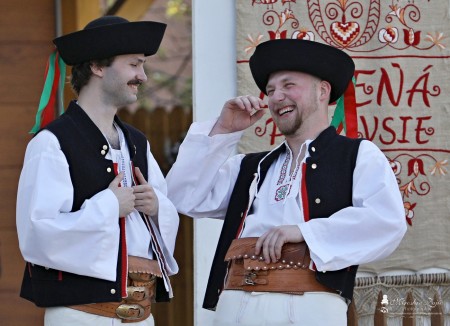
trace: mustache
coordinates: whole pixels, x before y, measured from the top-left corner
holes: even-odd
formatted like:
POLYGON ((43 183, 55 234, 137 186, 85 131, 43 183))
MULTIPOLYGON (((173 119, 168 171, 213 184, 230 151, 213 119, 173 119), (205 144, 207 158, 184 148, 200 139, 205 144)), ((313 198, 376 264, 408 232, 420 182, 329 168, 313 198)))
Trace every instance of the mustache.
POLYGON ((136 80, 132 80, 127 83, 129 85, 138 85, 138 86, 142 84, 142 81, 135 79, 136 80))

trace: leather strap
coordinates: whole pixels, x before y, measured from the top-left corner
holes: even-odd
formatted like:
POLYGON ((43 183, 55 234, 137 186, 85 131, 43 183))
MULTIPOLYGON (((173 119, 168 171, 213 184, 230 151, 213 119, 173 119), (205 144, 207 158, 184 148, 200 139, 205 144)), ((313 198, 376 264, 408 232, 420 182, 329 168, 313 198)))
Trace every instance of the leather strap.
POLYGON ((112 318, 120 318, 123 323, 130 323, 142 321, 148 318, 151 314, 151 303, 149 302, 144 305, 141 303, 137 304, 130 303, 126 303, 124 301, 120 302, 114 302, 100 303, 81 305, 77 305, 69 306, 69 308, 101 316, 112 318))

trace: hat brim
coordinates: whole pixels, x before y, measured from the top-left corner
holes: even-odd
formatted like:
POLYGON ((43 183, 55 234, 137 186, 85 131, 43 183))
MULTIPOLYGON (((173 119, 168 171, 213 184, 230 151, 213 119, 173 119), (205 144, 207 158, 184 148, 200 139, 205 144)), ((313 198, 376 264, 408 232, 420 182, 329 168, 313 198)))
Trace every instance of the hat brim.
POLYGON ((306 73, 312 75, 329 82, 331 86, 330 103, 336 101, 345 91, 354 74, 355 65, 351 57, 344 52, 334 47, 320 43, 312 41, 292 39, 278 39, 269 41, 259 44, 251 58, 249 63, 252 75, 259 89, 266 95, 266 88, 270 75, 275 72, 282 71, 297 71, 306 73))
POLYGON ((53 40, 61 57, 67 65, 74 65, 98 59, 103 59, 119 55, 143 53, 146 57, 156 53, 160 45, 166 28, 166 24, 155 22, 144 21, 142 22, 127 22, 108 25, 82 30, 59 37, 53 40))

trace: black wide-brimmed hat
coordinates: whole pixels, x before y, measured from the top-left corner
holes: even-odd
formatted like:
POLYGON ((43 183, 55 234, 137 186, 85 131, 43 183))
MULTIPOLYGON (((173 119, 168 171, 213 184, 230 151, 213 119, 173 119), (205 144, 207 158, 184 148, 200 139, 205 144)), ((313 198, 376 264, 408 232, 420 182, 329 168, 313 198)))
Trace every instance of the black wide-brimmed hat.
POLYGON ((259 89, 266 95, 266 88, 270 75, 275 72, 282 71, 297 71, 306 73, 327 81, 331 84, 330 103, 334 102, 343 94, 352 78, 355 70, 355 65, 352 59, 344 52, 334 47, 313 41, 293 39, 279 39, 264 42, 258 45, 250 59, 250 68, 254 79, 259 89))
POLYGON ((118 55, 143 53, 146 57, 155 54, 159 47, 166 28, 166 24, 149 21, 130 22, 123 18, 116 16, 104 16, 91 22, 82 30, 59 37, 53 40, 61 57, 67 65, 74 65, 98 59, 104 59, 118 55))

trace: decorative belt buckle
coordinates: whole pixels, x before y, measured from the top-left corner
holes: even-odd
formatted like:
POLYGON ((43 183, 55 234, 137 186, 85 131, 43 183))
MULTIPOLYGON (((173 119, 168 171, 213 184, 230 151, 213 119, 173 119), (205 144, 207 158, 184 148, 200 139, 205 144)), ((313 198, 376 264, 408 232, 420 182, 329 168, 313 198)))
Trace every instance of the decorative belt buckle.
POLYGON ((244 281, 245 285, 255 285, 255 281, 254 280, 256 279, 257 275, 255 272, 249 272, 244 275, 244 281))
POLYGON ((147 287, 141 286, 127 286, 127 296, 126 301, 138 302, 143 300, 149 297, 149 291, 147 287))
POLYGON ((140 305, 136 304, 120 304, 116 309, 116 315, 120 318, 126 320, 134 320, 139 319, 143 317, 145 312, 144 308, 140 305), (137 311, 138 315, 136 317, 135 313, 137 311))

